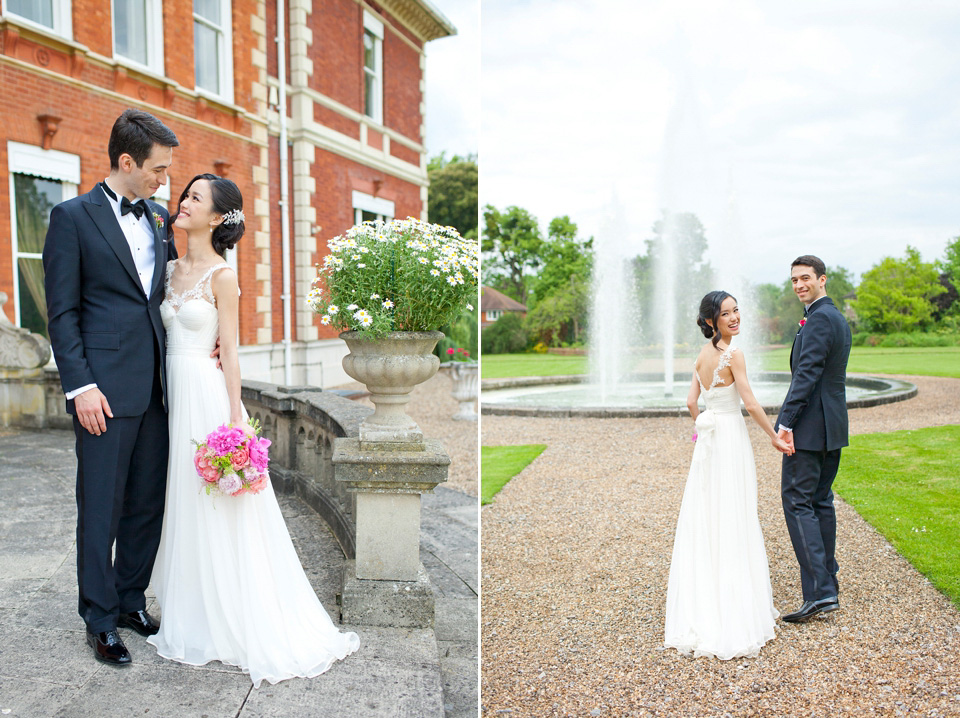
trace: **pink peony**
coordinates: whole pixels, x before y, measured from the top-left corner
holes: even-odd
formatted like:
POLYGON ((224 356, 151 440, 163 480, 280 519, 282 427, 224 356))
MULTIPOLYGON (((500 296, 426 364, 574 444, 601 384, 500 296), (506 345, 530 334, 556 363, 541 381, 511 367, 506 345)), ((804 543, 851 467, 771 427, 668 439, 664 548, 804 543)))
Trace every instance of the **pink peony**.
POLYGON ((207 482, 211 483, 216 482, 219 478, 220 473, 218 468, 213 465, 206 453, 201 454, 199 451, 195 456, 195 464, 198 474, 207 482))
POLYGON ((447 353, 448 355, 452 355, 455 353, 455 349, 451 347, 447 349, 447 353))
POLYGON ((265 471, 269 460, 267 449, 271 445, 271 441, 265 438, 260 437, 251 440, 248 445, 250 462, 258 471, 265 471))
POLYGON ((269 478, 269 474, 265 472, 258 475, 246 486, 248 493, 258 493, 264 489, 268 482, 269 478))
POLYGON ((246 433, 241 429, 224 425, 219 427, 207 437, 207 443, 210 449, 218 456, 225 456, 233 451, 241 445, 246 439, 246 433))
POLYGON ((234 470, 239 470, 248 464, 250 457, 250 453, 247 447, 241 446, 234 451, 231 457, 231 464, 234 470))
POLYGON ((238 495, 243 489, 243 485, 242 481, 238 475, 233 473, 228 473, 219 479, 218 486, 221 492, 231 495, 238 495))

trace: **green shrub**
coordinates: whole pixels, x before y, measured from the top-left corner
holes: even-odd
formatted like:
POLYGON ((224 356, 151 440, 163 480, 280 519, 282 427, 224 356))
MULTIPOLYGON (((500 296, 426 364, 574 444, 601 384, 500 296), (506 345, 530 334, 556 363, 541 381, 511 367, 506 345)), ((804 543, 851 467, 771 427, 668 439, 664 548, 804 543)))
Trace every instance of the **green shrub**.
POLYGON ((483 354, 493 354, 516 353, 524 352, 529 347, 529 339, 524 326, 523 318, 517 312, 505 312, 494 324, 482 330, 481 335, 481 348, 483 354))
POLYGON ((941 347, 960 346, 960 333, 944 331, 936 332, 905 332, 885 334, 866 332, 859 332, 853 335, 853 346, 879 347, 887 348, 896 347, 916 348, 927 347, 941 347))

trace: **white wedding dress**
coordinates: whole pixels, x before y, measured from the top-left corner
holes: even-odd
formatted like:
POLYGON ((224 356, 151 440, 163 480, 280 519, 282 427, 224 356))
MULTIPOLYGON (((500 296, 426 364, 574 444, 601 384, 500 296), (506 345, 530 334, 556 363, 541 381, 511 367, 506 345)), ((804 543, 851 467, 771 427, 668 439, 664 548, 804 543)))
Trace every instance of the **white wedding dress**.
POLYGON ((160 309, 166 333, 170 448, 162 538, 151 581, 161 609, 160 633, 148 639, 162 657, 197 666, 214 660, 241 667, 258 688, 262 680, 273 683, 294 677, 313 677, 360 647, 356 633, 340 633, 323 608, 304 573, 270 484, 260 494, 245 494, 238 497, 206 495, 193 463, 195 447, 190 440, 203 441, 208 433, 231 419, 225 379, 211 355, 219 334, 218 314, 211 288, 212 274, 228 265, 213 266, 193 289, 180 296, 172 292, 170 283, 174 262, 167 264, 166 295, 160 309))
POLYGON ((664 646, 692 656, 714 656, 722 660, 757 655, 763 645, 775 637, 774 624, 779 614, 774 607, 767 559, 757 512, 757 485, 755 460, 735 384, 724 386, 718 372, 728 365, 735 347, 725 350, 709 388, 701 387, 706 409, 697 417, 697 439, 679 514, 668 583, 664 646))

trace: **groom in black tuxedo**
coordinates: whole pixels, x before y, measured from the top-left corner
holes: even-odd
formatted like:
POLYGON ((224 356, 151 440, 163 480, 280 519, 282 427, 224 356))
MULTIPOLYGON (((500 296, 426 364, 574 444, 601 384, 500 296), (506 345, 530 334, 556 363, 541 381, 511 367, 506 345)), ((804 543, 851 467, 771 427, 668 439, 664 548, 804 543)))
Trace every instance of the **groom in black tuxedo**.
POLYGON ((804 255, 793 261, 791 273, 793 289, 806 308, 790 354, 791 383, 778 418, 779 435, 796 451, 782 457, 782 504, 789 533, 800 567, 804 603, 796 612, 784 615, 782 620, 796 623, 839 608, 837 574, 838 566, 835 559, 836 525, 832 487, 839 465, 841 448, 848 445, 848 421, 845 392, 846 367, 851 345, 851 331, 844 317, 825 292, 826 276, 824 263, 814 255, 804 255))
POLYGON ((159 544, 164 504, 168 448, 166 405, 165 336, 158 307, 163 299, 166 262, 177 257, 166 209, 147 200, 166 182, 177 136, 160 121, 146 112, 128 109, 115 122, 109 140, 110 175, 90 191, 53 207, 43 253, 50 338, 76 434, 78 528, 77 532, 79 612, 87 627, 87 639, 99 661, 118 666, 129 665, 131 658, 118 633, 118 626, 130 627, 142 635, 153 635, 160 626, 146 611, 145 595, 159 544))

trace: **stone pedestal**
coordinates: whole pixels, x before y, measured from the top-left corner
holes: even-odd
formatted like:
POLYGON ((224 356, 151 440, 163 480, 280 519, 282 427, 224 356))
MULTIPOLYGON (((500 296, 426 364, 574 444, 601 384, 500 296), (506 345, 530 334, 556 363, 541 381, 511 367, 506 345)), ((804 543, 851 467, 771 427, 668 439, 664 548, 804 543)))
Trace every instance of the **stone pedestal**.
POLYGON ((335 440, 332 460, 335 479, 356 495, 356 556, 345 571, 342 595, 342 615, 345 622, 378 625, 432 625, 433 593, 419 558, 420 512, 420 494, 432 492, 436 485, 446 480, 450 459, 438 441, 426 439, 422 450, 396 449, 391 442, 382 445, 353 438, 339 438, 335 440), (393 623, 394 618, 405 623, 393 623))
POLYGON ((46 405, 43 365, 47 363, 52 355, 50 345, 45 337, 13 325, 5 315, 3 308, 8 296, 0 291, 0 426, 21 426, 29 428, 41 428, 45 425, 46 405))
POLYGON ((433 587, 422 564, 418 564, 416 579, 412 581, 368 580, 356 578, 356 561, 347 560, 344 565, 341 594, 341 621, 346 624, 422 628, 433 628, 435 616, 435 600, 433 587))

